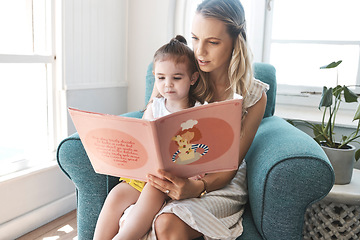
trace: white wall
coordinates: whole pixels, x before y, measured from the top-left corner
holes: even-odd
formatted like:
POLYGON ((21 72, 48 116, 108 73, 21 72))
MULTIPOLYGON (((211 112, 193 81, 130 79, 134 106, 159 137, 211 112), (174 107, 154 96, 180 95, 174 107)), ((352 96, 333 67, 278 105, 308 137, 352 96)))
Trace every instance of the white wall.
POLYGON ((0 190, 1 194, 0 203, 0 239, 5 240, 14 239, 43 225, 59 217, 72 210, 76 207, 75 193, 73 184, 60 170, 56 163, 52 162, 45 167, 43 166, 37 170, 32 169, 20 175, 7 176, 0 178, 0 190))
MULTIPOLYGON (((63 42, 62 46, 63 80, 63 89, 66 97, 67 105, 73 107, 91 111, 96 111, 118 115, 127 111, 127 42, 127 21, 128 1, 108 0, 92 0, 86 1, 66 0, 63 5, 63 42)), ((68 116, 68 134, 75 132, 72 122, 68 116)))
POLYGON ((127 46, 127 37, 126 33, 127 25, 127 1, 109 0, 94 0, 84 1, 68 0, 64 2, 64 10, 63 29, 64 37, 63 41, 64 67, 64 86, 66 90, 71 89, 98 88, 118 86, 123 86, 126 80, 127 46))
MULTIPOLYGON (((75 107, 81 109, 108 114, 118 115, 122 113, 127 112, 127 87, 113 87, 111 88, 101 88, 97 89, 93 88, 89 89, 67 90, 66 93, 66 98, 69 106, 75 107)), ((68 130, 68 134, 76 133, 76 130, 69 115, 67 117, 68 130)))
POLYGON ((128 73, 127 77, 128 83, 128 111, 135 111, 143 109, 145 105, 144 101, 145 91, 145 77, 147 68, 151 61, 156 50, 164 44, 168 42, 173 36, 172 32, 174 9, 175 0, 153 0, 149 1, 139 0, 129 0, 128 25, 128 73))

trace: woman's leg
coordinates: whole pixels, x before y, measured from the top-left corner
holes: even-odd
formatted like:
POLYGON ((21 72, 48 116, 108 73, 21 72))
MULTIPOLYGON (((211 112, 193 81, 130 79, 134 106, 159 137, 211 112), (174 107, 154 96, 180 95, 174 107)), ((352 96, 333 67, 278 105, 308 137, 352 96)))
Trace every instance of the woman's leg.
POLYGON ((192 228, 175 215, 171 213, 164 213, 160 215, 159 215, 155 221, 155 229, 156 235, 158 240, 189 240, 198 238, 202 236, 202 234, 192 228))
POLYGON ((140 192, 128 184, 126 183, 118 183, 110 192, 106 199, 103 207, 100 213, 95 230, 94 236, 93 240, 99 239, 104 240, 111 239, 118 233, 119 229, 119 221, 125 209, 136 202, 140 194, 140 192))
POLYGON ((140 195, 140 196, 134 207, 131 210, 125 220, 123 227, 122 225, 119 232, 114 239, 119 239, 124 240, 128 239, 131 240, 138 239, 142 237, 150 230, 153 220, 155 216, 161 208, 167 196, 162 192, 148 184, 146 184, 140 195))

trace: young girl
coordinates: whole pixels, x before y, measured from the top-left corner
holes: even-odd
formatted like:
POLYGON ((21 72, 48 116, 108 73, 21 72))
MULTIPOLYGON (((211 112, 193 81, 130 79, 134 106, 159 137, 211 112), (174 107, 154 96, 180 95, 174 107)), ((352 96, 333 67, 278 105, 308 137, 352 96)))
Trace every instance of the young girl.
MULTIPOLYGON (((202 178, 204 185, 197 184, 202 181, 179 178, 165 171, 160 171, 160 177, 150 175, 147 180, 149 184, 162 191, 167 190, 174 194, 170 195, 175 201, 169 201, 154 219, 154 229, 147 235, 147 239, 194 239, 203 235, 205 239, 235 239, 243 233, 242 216, 247 198, 246 173, 246 165, 243 160, 251 144, 262 119, 265 110, 267 85, 253 78, 250 59, 251 55, 247 46, 244 10, 239 0, 204 0, 197 8, 192 27, 192 34, 194 51, 200 71, 199 89, 206 89, 200 94, 207 102, 221 101, 233 98, 235 93, 243 96, 243 111, 240 154, 239 163, 239 169, 235 171, 208 174, 202 178), (205 186, 206 194, 200 198, 196 198, 205 186)), ((158 89, 154 88, 154 95, 158 89)))
MULTIPOLYGON (((158 190, 150 185, 140 181, 131 179, 121 178, 123 181, 113 188, 109 194, 100 213, 94 235, 94 239, 126 239, 133 240, 141 238, 150 229, 153 218, 160 209, 168 196, 171 196, 171 192, 158 190), (135 204, 127 215, 126 220, 121 223, 119 228, 119 221, 125 210, 132 204, 135 204)), ((194 94, 194 90, 197 84, 197 80, 199 76, 193 51, 186 44, 186 39, 179 35, 156 51, 153 61, 153 73, 155 76, 155 86, 159 91, 159 95, 150 101, 143 115, 143 119, 153 119, 184 109, 200 104, 203 100, 198 95, 194 94)))

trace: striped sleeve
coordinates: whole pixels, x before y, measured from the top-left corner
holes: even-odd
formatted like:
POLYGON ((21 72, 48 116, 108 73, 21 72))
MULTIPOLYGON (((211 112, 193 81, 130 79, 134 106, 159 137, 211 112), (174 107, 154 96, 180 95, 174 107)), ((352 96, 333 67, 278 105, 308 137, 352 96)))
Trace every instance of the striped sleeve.
POLYGON ((201 144, 194 144, 193 143, 192 148, 195 152, 198 148, 200 148, 204 149, 204 152, 200 155, 202 156, 206 154, 208 152, 209 148, 207 145, 201 144))
POLYGON ((261 80, 255 79, 254 80, 248 89, 248 93, 245 99, 244 100, 244 108, 246 109, 254 105, 261 99, 262 95, 262 93, 267 91, 268 89, 269 91, 269 85, 260 81, 261 80))
POLYGON ((180 152, 180 150, 178 150, 173 154, 172 159, 172 161, 175 162, 176 161, 176 157, 180 152))

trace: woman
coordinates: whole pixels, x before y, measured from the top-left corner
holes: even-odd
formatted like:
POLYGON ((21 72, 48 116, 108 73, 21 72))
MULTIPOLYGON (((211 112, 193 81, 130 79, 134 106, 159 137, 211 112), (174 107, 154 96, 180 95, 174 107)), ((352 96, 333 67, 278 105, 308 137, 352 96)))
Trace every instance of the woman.
MULTIPOLYGON (((148 239, 192 239, 203 236, 207 239, 236 239, 242 232, 241 216, 247 199, 246 178, 246 166, 243 160, 252 142, 263 116, 266 105, 266 92, 268 85, 254 79, 251 68, 250 53, 247 47, 244 11, 239 0, 205 0, 198 7, 193 21, 192 32, 193 46, 201 76, 199 84, 204 84, 206 91, 201 93, 207 102, 221 101, 233 98, 234 94, 240 94, 244 97, 240 154, 238 171, 223 172, 207 174, 199 181, 191 179, 182 179, 163 171, 159 172, 162 178, 151 175, 147 181, 161 191, 165 192, 172 200, 160 212, 155 219, 153 231, 148 235, 148 239), (206 193, 200 199, 201 193, 206 193)), ((158 90, 154 89, 153 96, 157 94, 158 90)))

